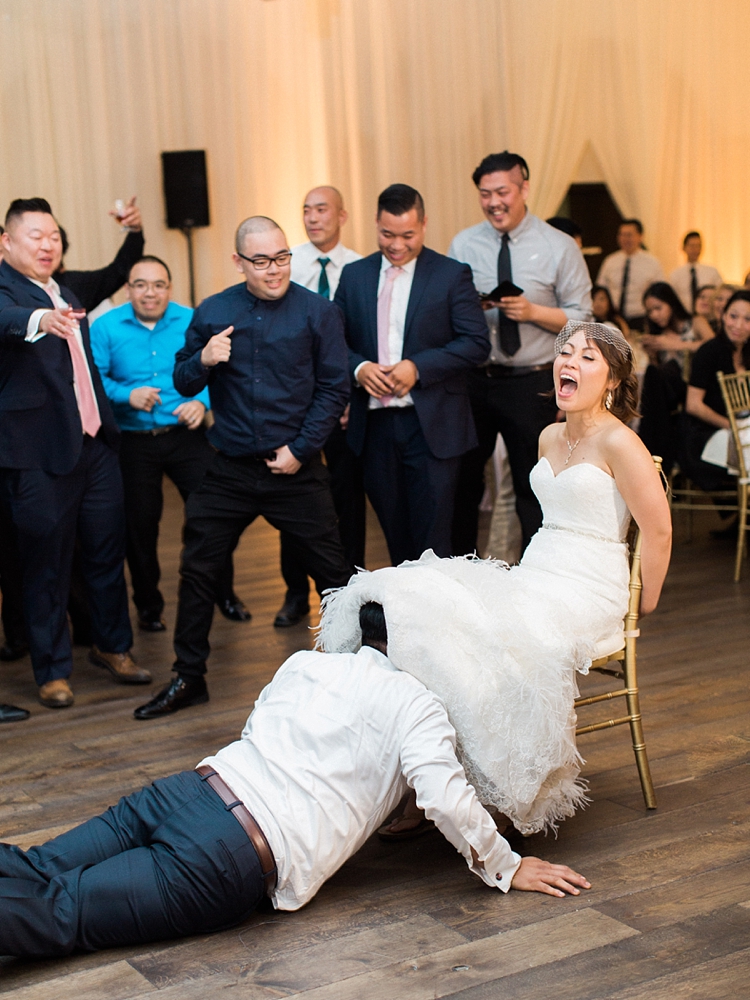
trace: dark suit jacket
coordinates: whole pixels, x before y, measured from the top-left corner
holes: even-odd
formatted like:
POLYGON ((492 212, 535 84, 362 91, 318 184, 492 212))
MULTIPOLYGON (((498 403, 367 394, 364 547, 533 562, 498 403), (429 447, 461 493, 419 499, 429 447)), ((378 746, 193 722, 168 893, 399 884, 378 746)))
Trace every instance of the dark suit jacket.
POLYGON ((130 269, 143 255, 145 240, 142 232, 129 232, 124 241, 113 262, 101 269, 89 271, 76 271, 66 270, 55 272, 55 280, 62 286, 73 292, 84 309, 89 312, 120 289, 127 280, 130 269))
MULTIPOLYGON (((403 358, 414 361, 419 373, 419 380, 411 392, 418 418, 430 451, 438 458, 454 458, 474 447, 477 441, 466 384, 466 372, 486 361, 490 348, 487 326, 469 266, 424 248, 417 259, 406 315, 403 358)), ((361 362, 378 360, 377 329, 377 295, 382 256, 379 252, 344 267, 334 300, 343 311, 351 374, 361 362)), ((358 456, 363 451, 370 395, 354 380, 347 441, 358 456)))
MULTIPOLYGON (((24 340, 31 312, 40 308, 55 308, 45 291, 3 261, 0 265, 0 468, 41 469, 54 474, 66 474, 72 470, 79 458, 83 441, 82 429, 73 381, 73 367, 67 342, 58 337, 48 334, 32 344, 24 340)), ((81 321, 81 332, 101 418, 104 438, 111 447, 117 449, 119 433, 90 350, 88 325, 85 319, 81 321)), ((61 287, 62 296, 73 305, 80 308, 78 301, 67 288, 61 287)))

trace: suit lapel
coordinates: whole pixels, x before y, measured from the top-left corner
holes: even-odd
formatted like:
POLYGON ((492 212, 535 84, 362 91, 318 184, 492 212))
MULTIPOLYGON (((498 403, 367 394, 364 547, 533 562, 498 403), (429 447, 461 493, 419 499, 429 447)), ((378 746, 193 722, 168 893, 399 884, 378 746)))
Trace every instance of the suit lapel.
POLYGON ((45 291, 33 282, 16 270, 6 262, 3 262, 3 268, 8 270, 5 272, 7 280, 22 287, 25 293, 43 308, 54 308, 52 301, 45 291))
POLYGON ((404 332, 404 346, 406 347, 413 321, 419 307, 420 301, 429 282, 432 269, 429 250, 424 248, 417 258, 406 314, 404 332))
POLYGON ((379 252, 368 257, 368 263, 371 263, 367 275, 365 291, 365 299, 367 311, 367 333, 369 350, 367 354, 377 362, 378 356, 377 309, 378 288, 382 256, 379 252))

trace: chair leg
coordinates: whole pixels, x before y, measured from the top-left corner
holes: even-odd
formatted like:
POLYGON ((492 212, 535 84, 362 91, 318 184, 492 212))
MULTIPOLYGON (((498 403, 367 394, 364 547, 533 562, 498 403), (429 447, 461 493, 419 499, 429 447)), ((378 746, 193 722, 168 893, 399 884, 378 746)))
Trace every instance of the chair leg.
POLYGON ((734 579, 735 582, 739 582, 741 576, 742 560, 746 550, 746 527, 747 511, 748 489, 747 484, 742 483, 740 487, 739 509, 738 516, 738 532, 734 579))
POLYGON ((626 641, 626 650, 624 666, 626 689, 626 700, 630 724, 632 743, 645 803, 647 809, 657 809, 656 798, 645 744, 640 707, 639 693, 637 683, 635 638, 626 641))

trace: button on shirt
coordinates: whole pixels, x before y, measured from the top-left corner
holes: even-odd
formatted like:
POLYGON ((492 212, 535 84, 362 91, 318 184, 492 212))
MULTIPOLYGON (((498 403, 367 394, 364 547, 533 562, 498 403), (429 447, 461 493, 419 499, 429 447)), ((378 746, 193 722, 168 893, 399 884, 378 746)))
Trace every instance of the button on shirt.
POLYGON ((173 378, 176 389, 190 397, 208 386, 215 422, 207 435, 216 448, 230 456, 262 455, 286 445, 300 462, 306 462, 322 448, 350 398, 350 381, 342 315, 338 306, 292 282, 282 299, 266 300, 255 297, 243 282, 205 300, 196 311, 186 335, 186 345, 178 354, 173 378), (206 369, 200 361, 201 351, 211 337, 232 325, 230 361, 206 369))
POLYGON ((621 250, 607 256, 601 266, 597 279, 597 283, 607 288, 615 305, 619 307, 626 259, 630 260, 625 306, 625 319, 645 316, 645 308, 643 304, 643 296, 648 287, 653 283, 664 280, 664 273, 660 262, 651 254, 643 250, 639 250, 629 257, 621 250))
POLYGON ((340 242, 330 251, 323 253, 309 241, 292 248, 291 275, 292 280, 312 291, 317 293, 320 279, 321 269, 319 258, 329 258, 326 268, 330 291, 330 299, 333 300, 339 282, 342 269, 347 264, 361 259, 362 255, 346 247, 340 242))
MULTIPOLYGON (((512 279, 531 303, 562 310, 569 320, 589 320, 591 315, 591 280, 581 251, 571 237, 555 229, 528 211, 520 224, 509 233, 512 279)), ((457 234, 450 245, 447 255, 471 266, 475 288, 484 295, 494 290, 498 282, 498 258, 503 236, 486 220, 457 234)), ((492 346, 489 363, 522 367, 551 363, 554 359, 554 335, 533 323, 519 323, 521 346, 511 357, 501 350, 499 342, 499 309, 485 311, 492 346)))
MULTIPOLYGON (((176 353, 185 346, 185 335, 193 314, 193 310, 170 301, 164 314, 151 329, 137 318, 131 304, 127 303, 109 311, 94 322, 91 328, 91 342, 94 358, 101 375, 105 391, 112 405, 116 420, 122 431, 143 431, 177 424, 180 418, 172 413, 181 404, 190 400, 179 394, 172 384, 176 353), (133 408, 129 401, 131 390, 145 386, 158 387, 162 403, 148 412, 133 408)), ((204 390, 195 397, 208 408, 209 404, 208 390, 204 390)))
POLYGON ((270 685, 263 690, 239 740, 201 762, 214 768, 256 819, 267 838, 278 867, 278 883, 272 900, 277 909, 295 910, 307 903, 324 883, 386 819, 410 785, 416 790, 418 804, 464 857, 469 868, 488 884, 507 892, 521 859, 498 833, 494 823, 475 795, 455 754, 455 734, 441 701, 412 676, 396 669, 384 655, 366 646, 355 654, 296 653, 282 665, 270 685), (474 866, 471 847, 485 866, 474 866))

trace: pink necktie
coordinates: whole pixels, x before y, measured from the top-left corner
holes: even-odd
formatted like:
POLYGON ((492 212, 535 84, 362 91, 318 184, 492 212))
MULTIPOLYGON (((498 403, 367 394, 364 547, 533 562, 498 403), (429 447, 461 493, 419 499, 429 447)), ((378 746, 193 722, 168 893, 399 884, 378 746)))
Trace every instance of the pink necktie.
POLYGON ((94 438, 101 426, 99 413, 94 394, 89 370, 82 350, 77 341, 74 337, 69 337, 67 342, 73 366, 74 376, 78 392, 78 402, 83 432, 94 438))
MULTIPOLYGON (((402 271, 401 267, 391 266, 386 270, 385 281, 378 297, 377 306, 378 364, 387 365, 391 364, 389 340, 390 311, 394 282, 402 271)), ((382 396, 380 401, 385 407, 394 399, 393 395, 382 396)))

